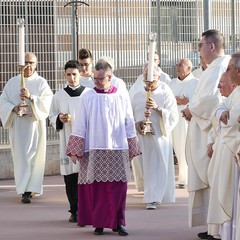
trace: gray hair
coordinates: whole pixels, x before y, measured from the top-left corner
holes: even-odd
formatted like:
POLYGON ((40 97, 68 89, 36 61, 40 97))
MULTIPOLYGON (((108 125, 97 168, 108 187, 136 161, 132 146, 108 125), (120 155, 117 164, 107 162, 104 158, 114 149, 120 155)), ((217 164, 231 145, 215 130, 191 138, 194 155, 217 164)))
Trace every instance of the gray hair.
POLYGON ((110 75, 112 75, 113 72, 112 67, 108 62, 104 60, 100 60, 99 62, 98 60, 95 66, 95 70, 97 71, 102 70, 106 73, 110 75))
MULTIPOLYGON (((153 75, 157 75, 160 76, 161 70, 155 62, 154 64, 153 71, 153 75)), ((148 61, 144 63, 143 68, 143 74, 147 74, 148 72, 148 68, 149 62, 148 61)))
POLYGON ((37 57, 35 53, 31 52, 26 52, 25 54, 25 58, 26 56, 30 56, 34 58, 35 60, 36 65, 37 63, 37 57))
POLYGON ((104 61, 107 62, 111 67, 113 72, 115 67, 114 64, 114 59, 108 56, 103 56, 99 58, 98 61, 98 62, 100 61, 104 61))

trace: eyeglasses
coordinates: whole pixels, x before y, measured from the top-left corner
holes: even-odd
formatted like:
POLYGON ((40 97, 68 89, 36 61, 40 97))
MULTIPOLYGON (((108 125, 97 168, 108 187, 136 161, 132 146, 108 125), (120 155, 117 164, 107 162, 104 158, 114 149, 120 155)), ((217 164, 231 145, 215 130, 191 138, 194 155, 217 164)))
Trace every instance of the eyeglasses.
POLYGON ((80 63, 78 64, 82 67, 86 67, 86 68, 93 62, 88 62, 90 63, 80 63))
POLYGON ((100 78, 94 78, 96 77, 93 78, 95 82, 96 81, 100 81, 100 82, 104 80, 106 77, 110 77, 110 75, 105 75, 104 77, 100 78))
POLYGON ((199 43, 198 45, 198 48, 201 49, 204 44, 211 44, 211 42, 207 42, 203 43, 199 43))
POLYGON ((25 65, 31 64, 30 65, 36 64, 34 63, 36 62, 29 61, 25 61, 25 65))

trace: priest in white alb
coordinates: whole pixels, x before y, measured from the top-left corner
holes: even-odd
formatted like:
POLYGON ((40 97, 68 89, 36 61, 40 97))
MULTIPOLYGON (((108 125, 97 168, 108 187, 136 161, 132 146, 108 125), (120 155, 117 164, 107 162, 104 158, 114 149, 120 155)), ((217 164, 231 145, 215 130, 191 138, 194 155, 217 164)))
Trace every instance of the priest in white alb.
POLYGON ((234 228, 234 222, 236 219, 237 205, 238 179, 238 166, 234 159, 238 148, 237 136, 239 127, 238 119, 240 111, 240 58, 240 52, 233 54, 228 67, 227 73, 230 77, 231 81, 237 85, 237 86, 229 96, 218 106, 214 112, 214 114, 221 124, 221 130, 218 139, 218 146, 213 155, 215 159, 214 169, 209 173, 209 181, 211 189, 210 192, 210 198, 208 216, 208 224, 221 224, 221 230, 220 234, 222 240, 235 239, 236 225, 234 228))
MULTIPOLYGON (((230 57, 225 55, 224 54, 224 37, 219 31, 212 29, 202 32, 202 37, 199 44, 200 55, 208 66, 206 70, 201 74, 198 86, 192 99, 189 104, 189 106, 182 111, 183 115, 189 122, 186 145, 186 157, 188 164, 188 180, 189 202, 189 226, 191 227, 203 225, 207 225, 207 218, 209 199, 209 186, 207 172, 210 159, 207 154, 207 141, 208 133, 212 126, 212 110, 218 105, 221 100, 221 96, 217 87, 222 73, 226 71, 230 57)), ((219 233, 219 225, 214 225, 208 224, 208 231, 199 233, 198 238, 207 239, 209 235, 214 236, 219 233)))
POLYGON ((42 194, 42 185, 45 167, 46 151, 46 119, 48 116, 52 98, 52 92, 46 80, 36 73, 37 59, 34 53, 26 53, 25 58, 24 77, 25 87, 22 87, 20 93, 20 75, 13 77, 7 82, 0 97, 0 116, 4 128, 9 129, 9 135, 14 167, 14 174, 17 193, 22 195, 22 203, 31 203, 31 196, 35 193, 42 194), (31 114, 20 116, 19 102, 20 104, 24 98, 29 107, 31 114))
MULTIPOLYGON (((177 78, 172 79, 169 85, 173 92, 176 99, 178 108, 179 116, 181 116, 181 112, 186 106, 192 98, 198 83, 198 79, 194 77, 192 73, 191 74, 192 68, 192 63, 189 59, 185 58, 184 59, 180 59, 176 65, 177 78)), ((188 122, 184 118, 180 117, 177 126, 173 129, 172 134, 172 138, 173 148, 178 161, 178 183, 179 187, 186 187, 187 183, 187 165, 185 153, 185 147, 187 134, 188 122)))
POLYGON ((146 209, 156 209, 157 204, 169 203, 175 201, 175 183, 174 164, 172 146, 170 138, 172 129, 175 127, 178 121, 178 112, 175 98, 169 86, 166 84, 160 81, 158 65, 154 64, 153 71, 153 82, 147 81, 148 69, 148 61, 144 66, 143 76, 146 87, 134 94, 131 100, 133 108, 134 117, 139 140, 142 150, 142 158, 137 158, 137 161, 142 161, 139 165, 141 174, 143 175, 144 189, 144 194, 143 201, 146 205, 146 209), (149 108, 151 112, 150 118, 155 134, 149 133, 144 134, 144 126, 146 108, 149 108), (151 97, 147 96, 151 90, 151 97))

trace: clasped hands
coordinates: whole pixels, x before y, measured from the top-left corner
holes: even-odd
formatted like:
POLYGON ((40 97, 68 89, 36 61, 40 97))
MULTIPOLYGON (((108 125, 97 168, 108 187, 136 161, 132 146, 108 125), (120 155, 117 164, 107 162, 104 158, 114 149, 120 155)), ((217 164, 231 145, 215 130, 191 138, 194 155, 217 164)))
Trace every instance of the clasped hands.
POLYGON ((230 115, 229 116, 229 111, 224 111, 221 115, 219 120, 222 122, 226 125, 227 125, 230 115))
MULTIPOLYGON (((22 89, 21 87, 20 94, 21 95, 19 95, 22 101, 25 101, 25 99, 29 99, 31 95, 28 89, 24 87, 22 89)), ((20 111, 21 111, 22 103, 19 103, 18 105, 14 107, 12 111, 19 115, 20 111)))
POLYGON ((20 92, 20 96, 21 100, 25 101, 23 100, 28 99, 29 99, 31 95, 29 91, 26 87, 22 87, 24 88, 21 88, 20 92))

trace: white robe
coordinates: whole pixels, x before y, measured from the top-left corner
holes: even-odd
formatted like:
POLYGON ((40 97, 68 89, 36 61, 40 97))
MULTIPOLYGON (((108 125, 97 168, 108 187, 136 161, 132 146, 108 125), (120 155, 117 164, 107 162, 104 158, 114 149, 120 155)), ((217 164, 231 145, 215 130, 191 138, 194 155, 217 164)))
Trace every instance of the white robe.
POLYGON ((240 114, 240 87, 238 86, 230 95, 216 110, 216 113, 219 117, 223 111, 229 111, 230 118, 227 125, 223 124, 221 126, 221 131, 217 142, 218 144, 216 151, 214 152, 213 159, 214 162, 209 164, 209 181, 211 189, 210 196, 208 216, 208 223, 223 224, 228 221, 232 221, 233 217, 233 212, 238 210, 233 208, 234 196, 234 175, 235 169, 237 165, 234 160, 235 154, 238 148, 238 142, 236 141, 239 125, 237 119, 240 114), (211 166, 214 164, 214 167, 211 166))
MULTIPOLYGON (((174 167, 173 154, 170 136, 172 129, 176 126, 178 119, 177 107, 175 98, 170 88, 164 83, 160 82, 158 88, 151 93, 151 97, 156 101, 158 105, 162 110, 162 118, 158 111, 152 110, 150 119, 152 122, 153 127, 155 131, 155 136, 149 133, 144 136, 138 135, 139 140, 142 150, 142 158, 143 162, 139 165, 144 177, 144 195, 143 202, 145 203, 156 202, 163 203, 175 201, 175 180, 174 167), (164 128, 168 136, 164 136, 160 129, 160 123, 164 128)), ((135 94, 132 100, 133 111, 134 113, 135 122, 145 120, 144 112, 146 111, 145 107, 147 94, 145 90, 143 90, 135 94)))
POLYGON ((93 79, 93 78, 92 76, 86 77, 80 76, 79 81, 80 85, 85 87, 92 88, 95 86, 93 79))
POLYGON ((49 116, 50 121, 53 127, 56 129, 56 121, 58 117, 59 113, 67 113, 71 115, 71 121, 67 122, 68 123, 63 124, 63 130, 62 128, 59 132, 60 138, 60 171, 62 175, 68 175, 79 172, 79 164, 78 160, 75 165, 71 159, 66 154, 66 148, 70 134, 72 133, 72 125, 74 121, 75 117, 76 110, 78 109, 79 105, 79 98, 90 89, 89 88, 85 88, 81 95, 72 97, 63 89, 62 89, 54 94, 53 98, 49 116))
POLYGON ((211 120, 212 116, 212 110, 219 104, 221 97, 217 87, 222 73, 226 71, 230 57, 231 56, 223 56, 215 59, 202 74, 199 80, 199 83, 194 95, 189 105, 189 109, 192 115, 192 118, 189 124, 187 135, 186 148, 186 157, 188 165, 188 188, 190 196, 189 197, 189 226, 192 227, 202 225, 206 225, 207 221, 207 214, 209 198, 208 193, 209 195, 207 172, 209 162, 209 158, 207 155, 207 141, 208 133, 212 126, 211 120))
POLYGON ((39 76, 36 72, 30 77, 25 79, 26 88, 28 88, 33 98, 33 103, 27 99, 26 102, 30 106, 32 113, 32 117, 28 116, 19 117, 16 113, 12 112, 12 109, 21 102, 20 96, 20 75, 10 79, 5 86, 0 99, 0 115, 4 128, 8 128, 14 166, 14 174, 17 193, 22 194, 26 192, 42 193, 42 184, 45 166, 46 144, 46 119, 48 116, 52 98, 52 92, 46 80, 39 76))
MULTIPOLYGON (((187 185, 187 165, 185 153, 185 148, 187 133, 188 123, 182 116, 181 111, 187 106, 185 105, 178 105, 179 120, 177 126, 173 129, 172 134, 172 141, 175 154, 178 160, 179 172, 178 179, 178 183, 181 184, 187 185)), ((183 80, 182 81, 177 78, 172 79, 171 84, 170 82, 170 87, 172 90, 175 97, 186 97, 190 100, 191 100, 193 96, 198 83, 198 79, 196 78, 190 73, 187 77, 183 80)))
POLYGON ((193 71, 192 72, 193 76, 198 79, 199 79, 204 70, 203 69, 201 66, 200 67, 196 69, 193 71))
POLYGON ((238 208, 237 209, 236 224, 236 240, 240 239, 240 206, 239 208, 240 204, 240 167, 238 167, 239 179, 238 185, 237 198, 237 204, 238 208))

